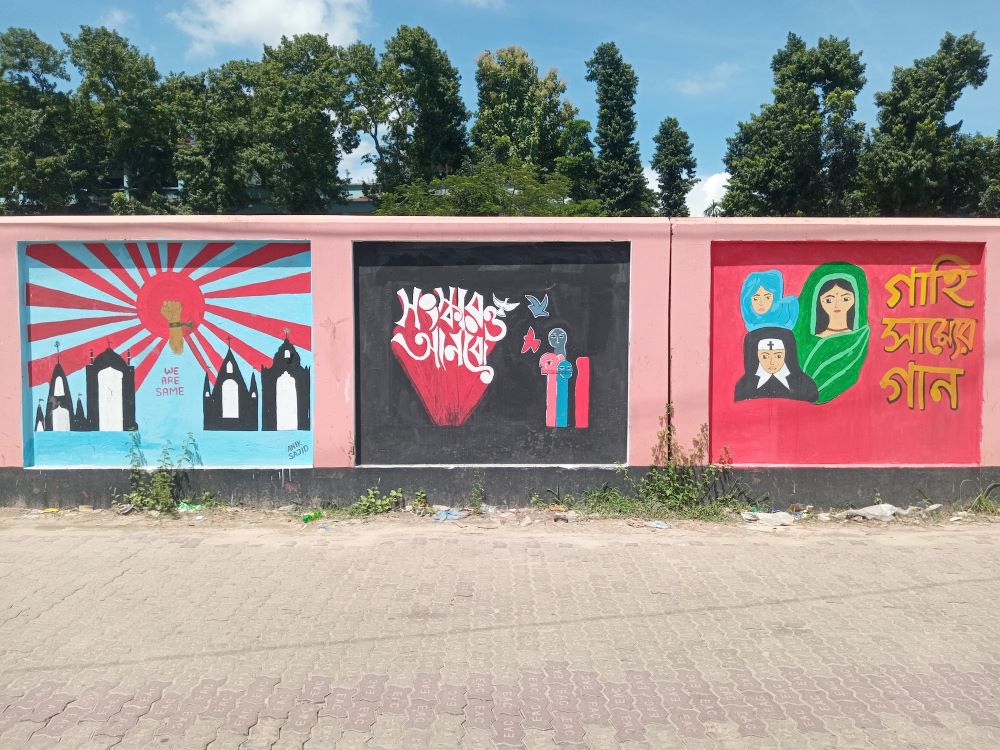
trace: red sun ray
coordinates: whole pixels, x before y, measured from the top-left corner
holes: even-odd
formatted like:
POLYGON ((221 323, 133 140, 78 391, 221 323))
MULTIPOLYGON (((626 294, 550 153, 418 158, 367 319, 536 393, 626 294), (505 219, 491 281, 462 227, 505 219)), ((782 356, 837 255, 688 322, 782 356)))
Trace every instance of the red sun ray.
POLYGON ((194 337, 189 335, 186 339, 193 355, 206 374, 211 384, 215 384, 216 376, 215 371, 211 369, 206 361, 205 356, 200 350, 194 339, 194 337))
POLYGON ((255 348, 234 337, 218 326, 206 320, 202 324, 220 339, 228 343, 231 348, 245 360, 249 364, 252 369, 256 370, 271 364, 273 358, 264 354, 255 348))
POLYGON ((160 337, 153 334, 149 334, 138 342, 128 348, 131 358, 134 360, 139 358, 153 342, 157 341, 160 337))
POLYGON ((115 348, 144 330, 140 324, 135 326, 100 337, 57 353, 52 354, 38 359, 31 360, 29 364, 29 387, 34 387, 49 381, 56 363, 60 363, 67 375, 77 371, 89 363, 89 357, 92 350, 96 354, 109 346, 115 348))
POLYGON ((311 350, 311 330, 309 326, 255 314, 212 305, 206 305, 206 311, 279 339, 284 339, 286 328, 290 342, 307 350, 311 350))
POLYGON ((147 376, 158 359, 166 343, 166 339, 160 339, 156 346, 142 361, 136 368, 135 373, 135 387, 137 391, 147 376))
POLYGON ((145 260, 137 243, 136 242, 125 243, 125 246, 144 283, 150 279, 150 274, 145 260))
POLYGON ((85 245, 92 254, 100 261, 129 289, 134 293, 138 295, 139 286, 132 276, 128 272, 105 244, 101 243, 85 243, 85 245))
POLYGON ((218 267, 198 279, 198 283, 203 287, 208 284, 223 278, 265 265, 271 262, 309 251, 310 245, 306 242, 272 242, 228 263, 218 267))
POLYGON ((128 315, 121 315, 72 319, 51 322, 31 323, 27 326, 28 341, 37 341, 46 339, 54 336, 77 332, 91 328, 95 328, 103 325, 136 319, 135 313, 128 315))
POLYGON ((310 273, 308 272, 284 278, 213 291, 205 291, 204 298, 224 298, 258 296, 267 296, 277 294, 288 294, 309 293, 311 289, 310 273))
MULTIPOLYGON (((218 371, 222 367, 223 358, 217 351, 199 331, 195 330, 190 334, 198 344, 207 357, 208 360, 214 369, 214 371, 218 371)), ((210 373, 213 381, 214 383, 214 373, 210 373)))
POLYGON ((176 242, 168 243, 167 270, 170 271, 175 270, 177 262, 182 245, 182 243, 176 242))
POLYGON ((180 271, 190 276, 193 271, 199 269, 220 254, 232 246, 233 242, 215 242, 213 243, 207 243, 194 257, 190 259, 180 271))
POLYGON ((52 307, 85 310, 98 310, 115 312, 136 313, 134 306, 131 302, 128 307, 95 299, 88 298, 34 284, 28 283, 26 287, 26 305, 30 307, 52 307))
POLYGON ((163 272, 161 255, 159 243, 155 242, 147 242, 146 245, 148 251, 152 259, 153 265, 158 274, 163 272))
POLYGON ((79 260, 55 243, 36 243, 28 246, 26 254, 30 257, 82 282, 131 306, 135 303, 127 294, 101 277, 79 260))

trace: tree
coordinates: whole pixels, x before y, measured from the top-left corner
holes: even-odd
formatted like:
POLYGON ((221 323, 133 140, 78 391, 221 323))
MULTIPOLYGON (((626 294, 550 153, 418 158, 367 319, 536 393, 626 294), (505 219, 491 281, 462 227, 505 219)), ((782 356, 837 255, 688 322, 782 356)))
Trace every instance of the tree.
POLYGON ((596 201, 575 202, 569 198, 570 180, 562 175, 554 175, 542 181, 535 166, 512 160, 501 165, 489 157, 476 161, 470 161, 461 173, 428 181, 413 182, 385 195, 379 209, 379 214, 408 215, 510 216, 561 216, 592 215, 597 208, 596 201))
POLYGON ((590 138, 591 123, 584 119, 576 118, 567 123, 561 135, 560 155, 555 158, 556 171, 567 178, 570 182, 569 197, 576 202, 589 201, 597 198, 597 164, 594 152, 594 145, 590 138))
POLYGON ((173 134, 168 107, 159 84, 160 76, 151 57, 142 53, 117 32, 101 27, 82 26, 77 36, 63 34, 70 60, 79 72, 80 81, 71 101, 76 127, 75 148, 80 150, 78 158, 88 166, 85 186, 88 199, 102 201, 102 192, 124 184, 128 193, 141 200, 147 199, 159 188, 170 183, 173 145, 173 134))
POLYGON ((324 212, 331 200, 343 202, 345 182, 337 175, 341 154, 353 151, 358 146, 358 136, 349 116, 347 79, 340 50, 332 46, 325 35, 303 34, 289 39, 284 37, 276 48, 265 45, 262 60, 250 69, 249 74, 253 89, 253 109, 252 134, 255 146, 250 160, 273 206, 291 213, 324 212))
POLYGON ((636 124, 634 109, 638 79, 632 67, 624 61, 618 48, 612 41, 598 46, 592 58, 587 61, 587 80, 596 84, 598 115, 596 142, 600 150, 597 160, 597 187, 603 212, 613 216, 632 216, 649 214, 649 208, 646 202, 647 189, 637 142, 635 138, 636 124))
POLYGON ((672 116, 662 121, 654 140, 656 147, 651 165, 658 176, 658 186, 657 201, 660 214, 666 216, 688 216, 689 212, 685 200, 688 193, 697 181, 695 174, 697 163, 692 154, 692 145, 686 132, 681 128, 678 120, 672 116))
POLYGON ((56 90, 57 82, 68 80, 64 55, 28 29, 11 27, 0 35, 0 213, 44 213, 65 212, 72 203, 83 172, 75 162, 70 145, 73 123, 68 95, 56 90))
POLYGON ((166 93, 179 133, 173 160, 173 166, 182 189, 181 198, 188 210, 195 213, 225 213, 243 209, 251 203, 249 187, 256 178, 253 165, 254 152, 252 71, 253 63, 246 61, 230 61, 218 68, 193 76, 171 76, 165 83, 166 93))
POLYGON ((485 52, 477 59, 478 112, 471 133, 471 139, 477 158, 489 157, 502 164, 513 159, 533 165, 545 173, 555 172, 557 158, 564 155, 564 133, 578 113, 571 103, 562 99, 567 87, 554 68, 541 77, 533 59, 520 47, 513 46, 500 49, 495 53, 485 52))
POLYGON ((989 57, 973 33, 957 37, 949 33, 942 38, 937 53, 915 61, 911 67, 895 67, 890 90, 876 93, 875 101, 879 109, 878 124, 867 143, 861 165, 863 202, 868 212, 891 216, 915 216, 964 215, 978 211, 988 187, 988 177, 984 169, 990 158, 991 139, 961 135, 961 122, 949 126, 946 119, 967 87, 979 88, 986 81, 989 57))
POLYGON ((356 128, 371 137, 376 153, 368 160, 375 165, 377 185, 368 192, 377 201, 381 194, 413 181, 426 181, 457 172, 468 150, 466 127, 469 114, 460 96, 460 76, 446 54, 423 28, 403 25, 387 42, 380 60, 371 45, 354 44, 347 50, 346 63, 350 76, 352 120, 356 128))
POLYGON ((857 166, 864 138, 864 125, 854 121, 855 97, 866 82, 861 54, 851 51, 848 39, 820 38, 816 47, 809 48, 799 36, 789 33, 786 46, 775 53, 771 65, 774 79, 773 102, 766 104, 746 122, 740 122, 736 134, 728 140, 724 163, 731 176, 723 204, 727 216, 845 215, 850 212, 852 196, 857 186, 857 166))

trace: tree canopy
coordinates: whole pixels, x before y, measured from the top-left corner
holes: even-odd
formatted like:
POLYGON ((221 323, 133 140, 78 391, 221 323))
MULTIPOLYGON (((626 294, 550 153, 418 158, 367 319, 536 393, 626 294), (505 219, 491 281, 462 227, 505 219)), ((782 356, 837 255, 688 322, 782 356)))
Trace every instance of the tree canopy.
MULTIPOLYGON (((581 66, 598 108, 595 129, 567 97, 567 85, 554 68, 543 72, 529 52, 515 45, 484 52, 476 59, 474 113, 466 107, 459 70, 426 28, 402 25, 378 48, 368 43, 338 46, 320 34, 300 34, 263 47, 258 58, 232 60, 202 72, 161 74, 153 58, 113 29, 83 26, 52 44, 29 29, 12 27, 0 33, 0 214, 107 213, 218 213, 264 211, 322 214, 348 199, 345 157, 363 145, 374 174, 362 187, 380 213, 488 215, 687 215, 686 198, 697 182, 694 145, 676 117, 663 117, 651 145, 655 185, 647 185, 636 135, 637 74, 614 42, 601 43, 581 66)), ((967 132, 953 114, 963 94, 986 83, 990 57, 975 34, 944 34, 935 52, 894 69, 889 87, 874 94, 878 117, 872 129, 856 119, 856 106, 867 80, 862 54, 846 38, 820 37, 813 45, 792 32, 771 58, 772 98, 738 125, 724 148, 729 191, 705 211, 712 216, 1000 216, 1000 134, 967 132)))

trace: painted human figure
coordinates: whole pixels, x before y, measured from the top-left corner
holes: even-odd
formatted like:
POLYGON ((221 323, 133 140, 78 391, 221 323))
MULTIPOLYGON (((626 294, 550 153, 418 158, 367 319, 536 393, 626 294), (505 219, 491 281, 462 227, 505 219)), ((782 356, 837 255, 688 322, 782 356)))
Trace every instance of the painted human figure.
POLYGON ((571 362, 567 360, 563 360, 558 363, 557 370, 556 420, 555 427, 568 427, 569 380, 573 377, 573 366, 571 362))
POLYGON ((539 366, 541 374, 546 377, 546 427, 555 427, 557 415, 557 395, 558 391, 557 374, 560 361, 559 356, 552 352, 547 352, 540 357, 539 366))
POLYGON ((744 374, 736 384, 734 397, 736 401, 764 398, 777 398, 815 402, 818 397, 816 385, 799 367, 795 339, 789 329, 778 327, 764 327, 748 333, 744 341, 744 374))
POLYGON ((568 337, 565 330, 557 327, 551 330, 548 334, 548 343, 554 349, 552 350, 564 360, 567 356, 567 349, 568 337))
POLYGON ((776 269, 752 272, 744 279, 740 295, 740 307, 747 331, 752 331, 767 326, 790 328, 795 324, 799 310, 799 302, 795 296, 783 296, 784 283, 782 273, 776 269))
POLYGON ((832 278, 820 287, 817 301, 815 335, 821 338, 825 338, 833 335, 853 331, 854 327, 856 294, 850 281, 846 279, 832 278))

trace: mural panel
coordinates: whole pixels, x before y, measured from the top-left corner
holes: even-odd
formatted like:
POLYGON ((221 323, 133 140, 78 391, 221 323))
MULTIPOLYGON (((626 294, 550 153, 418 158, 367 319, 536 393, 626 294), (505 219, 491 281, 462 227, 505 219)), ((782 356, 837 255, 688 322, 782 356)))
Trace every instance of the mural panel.
POLYGON ((715 242, 712 247, 711 441, 713 453, 728 448, 736 464, 977 464, 982 422, 984 245, 971 243, 899 242, 715 242))
POLYGON ((309 466, 312 460, 311 413, 311 255, 308 241, 144 241, 140 242, 24 242, 19 245, 22 292, 24 383, 25 461, 28 466, 126 466, 135 434, 151 464, 168 442, 177 454, 187 438, 207 466, 309 466))
POLYGON ((625 460, 627 433, 629 273, 628 243, 456 244, 455 243, 355 243, 357 305, 358 381, 357 460, 364 464, 535 463, 611 463, 625 460))

